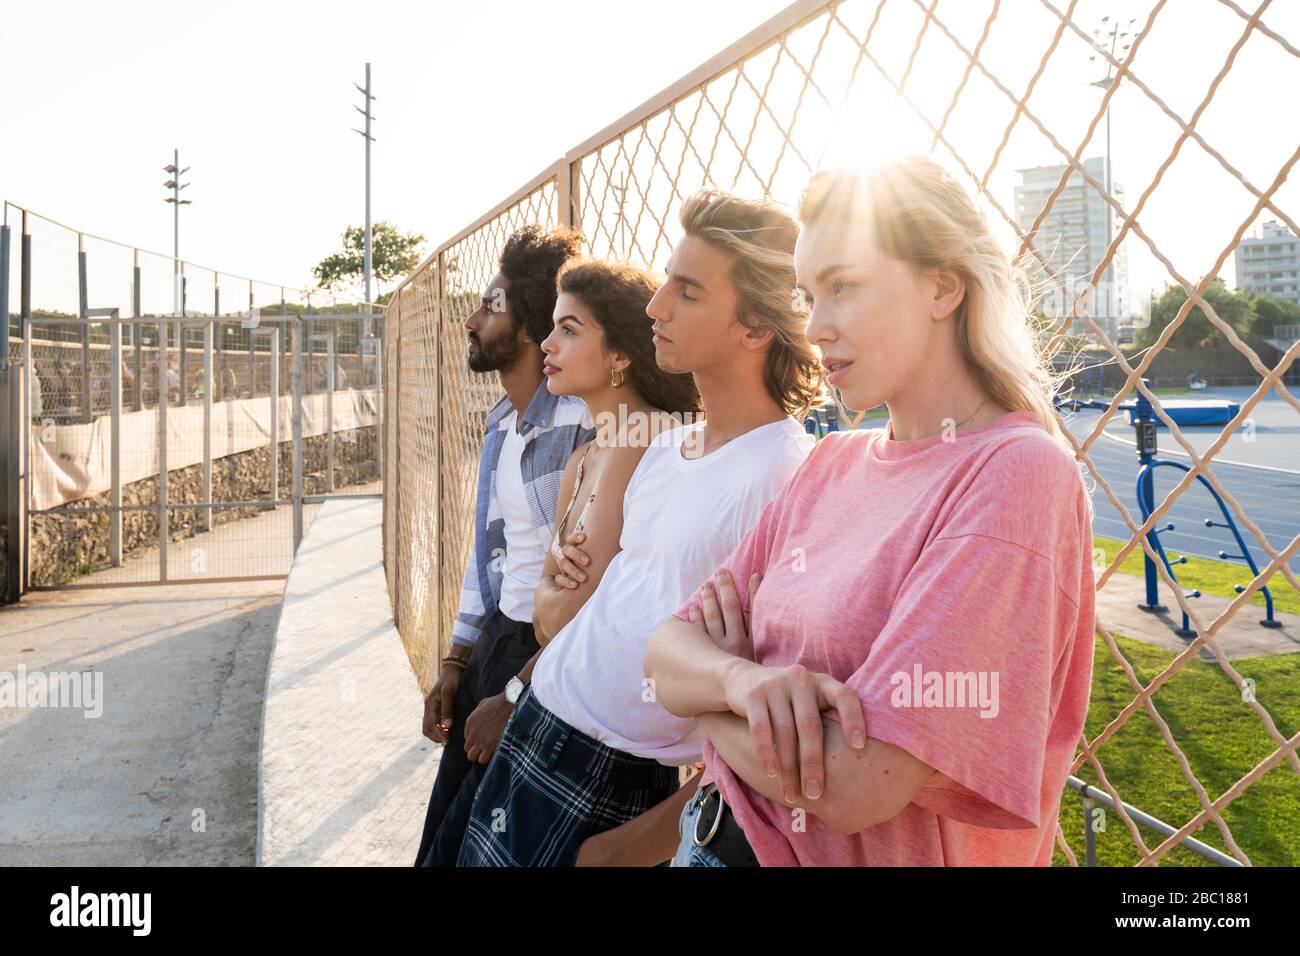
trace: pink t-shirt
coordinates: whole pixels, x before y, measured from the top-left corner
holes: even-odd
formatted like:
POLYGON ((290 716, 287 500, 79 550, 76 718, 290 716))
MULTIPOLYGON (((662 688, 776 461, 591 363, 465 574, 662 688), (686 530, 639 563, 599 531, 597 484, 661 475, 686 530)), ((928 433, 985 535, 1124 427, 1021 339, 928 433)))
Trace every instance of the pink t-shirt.
MULTIPOLYGON (((754 569, 763 575, 749 619, 757 663, 773 666, 802 665, 847 683, 862 699, 868 735, 903 748, 937 771, 896 817, 852 835, 837 834, 810 813, 803 815, 763 797, 732 773, 709 742, 704 743, 705 780, 715 779, 763 865, 1049 865, 1059 803, 1088 707, 1094 640, 1091 504, 1074 458, 1027 412, 1014 412, 974 431, 909 441, 894 441, 886 429, 831 434, 819 443, 725 563, 743 593, 754 569)), ((698 590, 676 614, 684 620, 698 590)))

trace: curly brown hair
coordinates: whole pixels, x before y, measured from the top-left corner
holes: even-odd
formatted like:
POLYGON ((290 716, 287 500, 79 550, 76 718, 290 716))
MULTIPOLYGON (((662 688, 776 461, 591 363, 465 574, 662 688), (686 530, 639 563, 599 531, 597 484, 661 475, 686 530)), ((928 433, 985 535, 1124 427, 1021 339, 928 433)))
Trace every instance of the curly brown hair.
POLYGON ((575 296, 592 312, 602 329, 606 348, 627 355, 631 363, 627 370, 628 382, 654 407, 670 413, 698 412, 703 408, 692 374, 673 374, 661 370, 656 362, 651 319, 645 309, 659 286, 651 273, 628 263, 583 259, 570 261, 561 268, 558 278, 558 291, 575 296))
POLYGON ((553 314, 557 295, 556 276, 563 264, 580 253, 583 237, 578 231, 564 228, 547 231, 536 225, 528 225, 513 233, 506 242, 500 258, 500 272, 509 282, 504 294, 511 317, 516 324, 522 325, 531 342, 539 344, 553 331, 553 314))

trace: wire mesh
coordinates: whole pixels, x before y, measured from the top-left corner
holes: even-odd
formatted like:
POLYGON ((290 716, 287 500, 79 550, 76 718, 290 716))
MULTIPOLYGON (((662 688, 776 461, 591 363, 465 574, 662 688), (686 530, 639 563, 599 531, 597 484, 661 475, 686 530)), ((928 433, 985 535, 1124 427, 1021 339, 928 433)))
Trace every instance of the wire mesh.
MULTIPOLYGON (((1298 610, 1295 482, 1254 497, 1236 464, 1231 482, 1215 474, 1262 431, 1275 443, 1295 434, 1297 341, 1276 330, 1242 325, 1218 276, 1249 230, 1264 217, 1298 235, 1288 177, 1300 155, 1296 117, 1272 112, 1270 137, 1259 136, 1255 104, 1264 89, 1281 89, 1300 69, 1294 10, 1265 1, 1249 9, 1229 0, 1128 2, 1120 19, 1101 2, 963 3, 947 0, 799 2, 632 114, 631 118, 567 154, 541 186, 514 195, 426 259, 395 294, 384 341, 384 398, 397 407, 385 429, 385 567, 397 625, 422 688, 430 688, 455 615, 464 563, 470 549, 477 459, 496 382, 466 374, 461 319, 483 291, 504 238, 525 221, 578 225, 592 254, 664 265, 684 198, 706 184, 791 204, 815 169, 901 151, 930 152, 966 182, 1000 238, 1041 289, 1048 345, 1094 373, 1110 400, 1095 418, 1063 415, 1067 436, 1092 487, 1098 522, 1109 521, 1118 544, 1096 560, 1100 610, 1130 554, 1152 558, 1165 594, 1197 632, 1167 659, 1149 660, 1099 612, 1097 674, 1089 723, 1072 769, 1115 799, 1118 837, 1102 837, 1112 859, 1144 865, 1200 862, 1177 844, 1196 831, 1237 861, 1299 862, 1300 742, 1293 720, 1272 714, 1265 698, 1285 704, 1296 656, 1272 673, 1272 695, 1261 694, 1220 644, 1225 628, 1270 585, 1298 610), (1220 611, 1200 611, 1153 546, 1169 517, 1192 504, 1200 476, 1219 494, 1260 564, 1220 611), (1162 492, 1145 521, 1130 500, 1132 473, 1117 472, 1107 452, 1123 403, 1138 395, 1147 399, 1187 473, 1162 492), (1215 385, 1239 388, 1236 415, 1216 434, 1179 427, 1157 386, 1187 382, 1189 361, 1220 368, 1215 385), (1241 754, 1213 753, 1214 728, 1187 726, 1177 688, 1197 686, 1207 659, 1250 740, 1241 754), (1174 817, 1178 832, 1158 841, 1141 832, 1120 800, 1174 817), (1135 740, 1145 742, 1166 783, 1144 787, 1132 766, 1135 740), (1121 794, 1102 767, 1106 751, 1129 782, 1121 794), (1123 135, 1111 142, 1111 110, 1121 114, 1123 135), (1260 813, 1282 814, 1263 828, 1252 822, 1260 813)), ((1057 828, 1058 862, 1078 863, 1077 840, 1057 828)))
POLYGON ((382 333, 382 309, 342 304, 345 315, 313 316, 314 327, 334 339, 332 371, 321 348, 303 364, 304 395, 300 406, 293 403, 294 356, 291 326, 311 303, 307 293, 224 273, 93 236, 6 202, 6 214, 15 235, 11 315, 11 356, 26 363, 30 418, 24 443, 27 460, 27 587, 85 586, 278 576, 289 573, 295 544, 294 510, 314 514, 316 503, 295 498, 293 476, 301 462, 301 495, 379 494, 379 408, 375 333, 382 333), (294 419, 301 421, 301 455, 294 455, 294 419), (30 271, 29 306, 24 305, 23 270, 30 271), (363 315, 376 315, 368 338, 363 315), (31 247, 23 256, 22 229, 26 229, 31 247), (120 354, 114 370, 114 337, 120 354), (114 384, 121 401, 114 412, 114 384))

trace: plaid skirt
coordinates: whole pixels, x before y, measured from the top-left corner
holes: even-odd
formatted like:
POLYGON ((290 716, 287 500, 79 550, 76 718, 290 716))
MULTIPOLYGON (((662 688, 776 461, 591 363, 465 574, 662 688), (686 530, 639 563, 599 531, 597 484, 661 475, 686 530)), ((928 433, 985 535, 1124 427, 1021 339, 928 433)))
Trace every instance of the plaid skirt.
POLYGON ((618 751, 571 727, 539 704, 528 687, 521 696, 479 786, 456 866, 572 866, 584 839, 627 822, 672 795, 679 786, 679 769, 618 751))

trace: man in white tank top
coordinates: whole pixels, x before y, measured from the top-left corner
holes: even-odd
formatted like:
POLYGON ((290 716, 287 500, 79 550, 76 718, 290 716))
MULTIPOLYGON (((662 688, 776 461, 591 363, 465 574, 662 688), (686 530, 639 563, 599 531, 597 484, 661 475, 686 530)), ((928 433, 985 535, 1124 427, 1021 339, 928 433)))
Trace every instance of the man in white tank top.
MULTIPOLYGON (((640 838, 663 829, 647 825, 662 814, 676 819, 695 785, 679 789, 679 767, 701 759, 701 743, 693 721, 676 718, 661 706, 643 676, 642 658, 651 633, 724 561, 813 447, 799 419, 822 392, 822 367, 801 334, 806 318, 795 309, 792 253, 798 226, 781 208, 708 191, 690 199, 681 210, 685 235, 674 248, 665 282, 646 309, 654 324, 657 363, 667 372, 692 373, 704 404, 706 421, 663 432, 647 449, 626 489, 620 546, 596 589, 574 618, 544 646, 478 789, 457 866, 526 866, 589 863, 658 864, 670 858, 675 846, 640 838)), ((576 573, 581 551, 570 541, 560 575, 576 573)))

